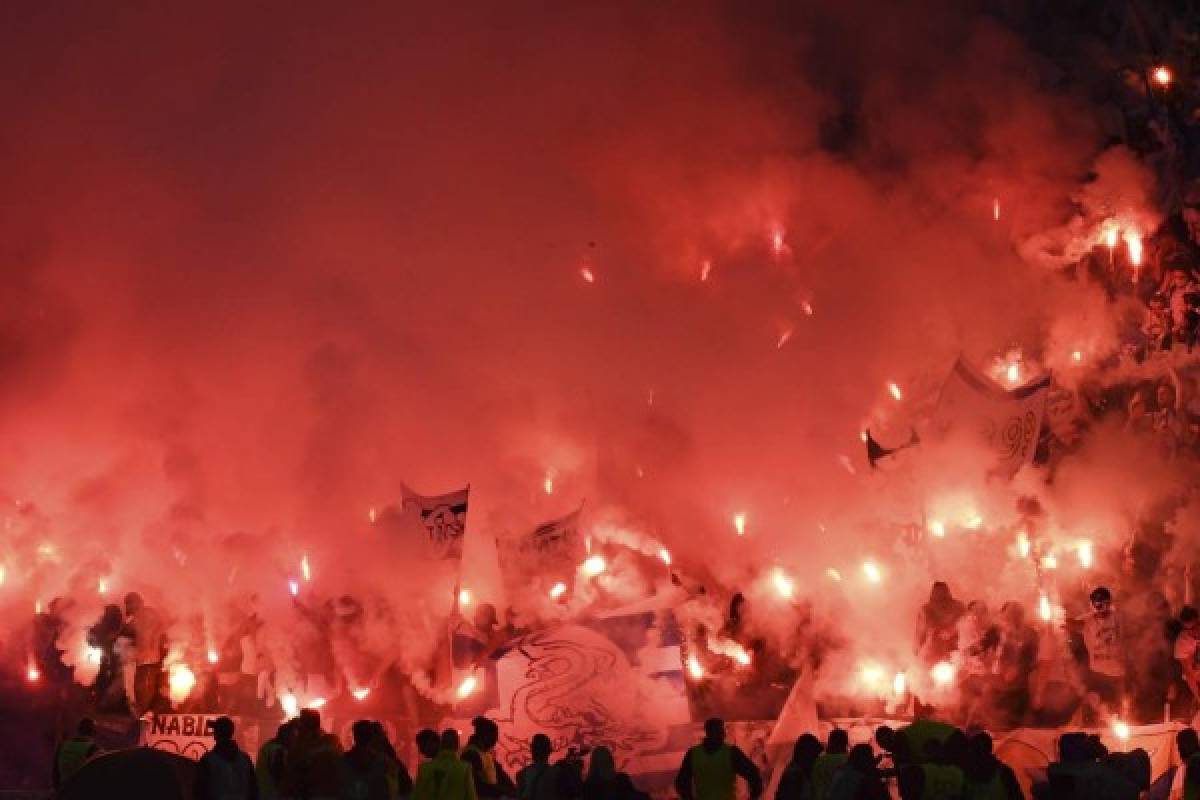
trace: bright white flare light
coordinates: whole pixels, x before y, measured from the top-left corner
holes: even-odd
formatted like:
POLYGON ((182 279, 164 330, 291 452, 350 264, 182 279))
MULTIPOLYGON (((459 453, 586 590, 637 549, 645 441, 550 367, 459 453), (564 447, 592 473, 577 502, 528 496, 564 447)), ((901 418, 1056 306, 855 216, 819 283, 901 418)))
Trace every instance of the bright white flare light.
POLYGON ((879 567, 873 561, 865 561, 862 566, 862 570, 866 579, 872 583, 880 583, 882 579, 882 573, 879 567))
POLYGON ((776 591, 782 598, 791 598, 794 593, 794 581, 785 573, 780 569, 776 569, 773 574, 772 581, 776 591))
POLYGON ((103 658, 104 651, 101 648, 89 646, 85 646, 84 651, 84 658, 85 662, 91 665, 96 666, 100 664, 103 658))
POLYGON ((672 564, 672 560, 670 552, 665 548, 660 548, 658 552, 658 556, 661 561, 666 565, 670 566, 672 564))
POLYGON ((1141 235, 1135 231, 1129 230, 1124 232, 1123 236, 1127 249, 1131 264, 1136 267, 1142 264, 1144 248, 1141 235))
POLYGON ((172 704, 179 705, 186 699, 196 684, 196 677, 186 664, 178 663, 171 666, 168 679, 169 693, 172 704))
POLYGON ((26 680, 30 683, 35 683, 39 681, 41 676, 38 668, 34 665, 30 664, 27 669, 26 674, 26 680))
POLYGON ((301 563, 301 570, 305 582, 311 582, 311 570, 306 554, 302 556, 301 563))
POLYGON ((906 675, 902 672, 897 672, 893 679, 893 691, 897 696, 901 696, 905 694, 907 687, 906 675))
POLYGON ((704 678, 705 672, 702 666, 696 657, 693 655, 688 657, 688 673, 693 680, 700 680, 704 678))
POLYGON ((1126 741, 1130 738, 1131 732, 1128 724, 1117 718, 1112 725, 1112 731, 1117 738, 1122 741, 1126 741))
POLYGON ((942 661, 935 664, 931 670, 931 677, 936 685, 941 686, 946 686, 952 683, 954 680, 956 672, 954 665, 947 661, 942 661))
POLYGON ((743 512, 738 512, 733 515, 732 521, 737 535, 741 536, 745 534, 746 526, 746 514, 743 512))
POLYGON ((557 599, 563 595, 567 590, 566 584, 562 582, 556 582, 549 591, 549 596, 553 599, 557 599))
POLYGON ((370 692, 370 688, 361 687, 353 690, 351 693, 356 700, 360 702, 366 699, 370 692))
POLYGON ((1057 558, 1053 553, 1044 556, 1041 561, 1042 568, 1049 570, 1057 569, 1058 565, 1057 558))
POLYGON ((207 659, 210 664, 217 664, 219 660, 219 654, 216 649, 209 648, 207 652, 207 659))
POLYGON ((606 561, 602 556, 594 555, 587 558, 582 565, 582 570, 585 575, 589 577, 594 577, 599 575, 605 571, 607 567, 606 561))
POLYGON ((316 697, 309 701, 306 707, 313 710, 318 710, 325 706, 327 702, 326 698, 322 697, 316 697))
POLYGON ((1090 568, 1093 563, 1093 547, 1091 541, 1083 541, 1078 545, 1077 554, 1081 567, 1085 568, 1090 568))
POLYGON ((1031 551, 1031 544, 1026 532, 1022 531, 1017 534, 1016 541, 1016 549, 1021 558, 1027 558, 1031 551))
POLYGON ((1009 384, 1015 384, 1019 382, 1020 378, 1020 368, 1019 364, 1014 362, 1009 364, 1006 369, 1006 379, 1009 384))
POLYGON ((892 397, 897 401, 902 400, 903 396, 901 388, 894 382, 888 382, 887 388, 892 397))
POLYGON ((556 470, 550 468, 545 472, 543 483, 543 490, 545 494, 552 495, 554 491, 554 482, 556 475, 556 470))
POLYGON ((99 594, 103 595, 107 593, 109 587, 107 578, 99 578, 97 586, 97 590, 99 594))
POLYGON ((932 520, 929 524, 929 530, 932 535, 939 538, 944 537, 946 534, 945 524, 939 520, 932 520))
POLYGON ((299 713, 299 704, 296 696, 292 692, 287 692, 280 699, 281 708, 287 718, 295 718, 299 713))
POLYGON ((289 580, 288 583, 289 592, 293 597, 298 596, 299 590, 299 583, 294 580, 289 580))
POLYGON ((468 675, 460 684, 456 691, 457 698, 461 700, 470 696, 477 688, 478 682, 477 678, 473 675, 468 675))
POLYGON ((877 690, 881 688, 885 679, 885 673, 881 666, 871 663, 866 663, 860 669, 860 680, 867 689, 873 690, 877 690))
POLYGON ((842 578, 841 573, 836 569, 831 567, 826 570, 827 576, 832 580, 836 582, 841 582, 842 578))
POLYGON ((1039 597, 1039 615, 1043 621, 1050 622, 1053 617, 1053 608, 1048 597, 1044 594, 1039 597))
POLYGON ((460 589, 458 596, 458 602, 461 608, 470 605, 471 601, 471 592, 467 589, 460 589))

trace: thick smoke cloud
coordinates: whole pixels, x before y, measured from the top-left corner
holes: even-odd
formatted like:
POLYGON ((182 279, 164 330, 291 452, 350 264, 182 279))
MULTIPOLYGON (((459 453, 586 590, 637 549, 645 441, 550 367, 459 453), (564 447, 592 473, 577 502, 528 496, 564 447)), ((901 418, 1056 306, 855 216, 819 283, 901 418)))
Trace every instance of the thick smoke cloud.
MULTIPOLYGON (((1100 300, 1019 259, 1016 244, 1062 223, 1103 142, 1088 110, 1016 36, 974 4, 929 1, 897 7, 862 1, 845 4, 651 4, 427 8, 390 2, 348 8, 9 3, 3 13, 0 162, 5 178, 3 307, 0 319, 0 488, 36 509, 13 524, 5 598, 14 610, 72 589, 85 598, 101 574, 218 627, 225 598, 256 590, 282 616, 286 584, 306 552, 327 592, 365 586, 401 604, 418 567, 366 525, 368 508, 396 499, 401 480, 430 493, 472 483, 468 580, 484 596, 501 596, 485 544, 587 502, 597 519, 669 546, 682 570, 747 590, 775 563, 796 573, 821 610, 898 641, 887 608, 913 607, 933 576, 972 561, 961 541, 927 565, 897 544, 894 525, 921 519, 923 503, 976 504, 991 526, 1014 522, 1013 489, 985 481, 982 455, 951 446, 906 489, 867 479, 858 434, 866 426, 902 434, 959 352, 980 363, 1016 345, 1052 367, 1074 348, 1115 349, 1100 300), (872 600, 828 591, 827 567, 854 570, 865 557, 885 563, 889 586, 872 600), (748 536, 735 538, 730 518, 746 512, 748 536), (888 396, 889 380, 903 388, 904 404, 888 396)), ((1089 476, 1064 475, 1068 503, 1087 505, 1089 476)), ((979 566, 1001 591, 1028 591, 1027 582, 979 566)), ((1095 520, 1109 526, 1137 497, 1126 497, 1095 520)))

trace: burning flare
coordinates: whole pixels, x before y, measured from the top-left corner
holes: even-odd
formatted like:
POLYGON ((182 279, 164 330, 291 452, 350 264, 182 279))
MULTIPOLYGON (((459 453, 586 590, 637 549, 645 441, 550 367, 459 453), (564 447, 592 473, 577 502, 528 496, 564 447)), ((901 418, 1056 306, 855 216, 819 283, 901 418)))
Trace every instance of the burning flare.
POLYGON ((702 666, 698 660, 693 654, 688 659, 688 664, 687 664, 689 676, 694 680, 700 680, 704 678, 705 672, 702 666))
POLYGON ((732 521, 737 535, 742 536, 745 534, 746 526, 746 514, 743 512, 738 512, 733 515, 732 521))
POLYGON ((458 602, 461 608, 470 605, 471 601, 471 592, 467 589, 461 589, 458 594, 458 602))
POLYGON ((935 664, 931 670, 931 676, 936 686, 946 686, 951 684, 955 678, 956 670, 953 664, 947 661, 942 661, 935 664))
POLYGON ((1091 567, 1093 563, 1093 547, 1091 541, 1084 541, 1079 544, 1077 551, 1078 558, 1081 566, 1086 569, 1091 567))
POLYGON ((902 400, 903 396, 901 388, 894 382, 888 382, 887 388, 892 397, 897 401, 902 400))
POLYGON ((670 566, 672 564, 672 560, 670 552, 665 548, 660 548, 658 552, 658 556, 661 561, 666 565, 670 566))
POLYGON ((301 563, 301 569, 304 581, 307 582, 311 582, 311 570, 306 554, 302 556, 301 563))
POLYGON ((1173 79, 1172 71, 1166 65, 1159 65, 1153 69, 1151 75, 1152 81, 1160 87, 1165 88, 1169 86, 1173 79))
POLYGON ((1141 266, 1143 258, 1143 243, 1141 235, 1137 232, 1132 230, 1126 230, 1123 235, 1131 264, 1136 267, 1141 266))
POLYGON ((893 679, 893 692, 898 696, 902 696, 906 693, 907 685, 906 675, 902 672, 897 672, 893 679))
POLYGON ((585 266, 580 269, 579 273, 585 282, 590 284, 594 284, 596 279, 594 274, 591 269, 585 266))
POLYGON ((460 684, 456 691, 457 698, 460 700, 467 698, 477 689, 478 681, 475 675, 468 675, 460 684))
POLYGON ((773 574, 772 580, 777 593, 782 597, 786 599, 792 598, 794 594, 794 581, 785 573, 782 570, 777 568, 773 574))
POLYGON ((366 699, 370 692, 369 688, 362 687, 354 689, 351 693, 352 695, 357 701, 361 702, 366 699))
POLYGON ((180 705, 186 700, 196 683, 195 675, 186 664, 176 663, 169 668, 168 678, 169 694, 171 703, 176 706, 180 705))
POLYGON ((929 530, 932 535, 939 538, 946 536, 946 529, 944 523, 939 520, 932 520, 929 524, 929 530))
POLYGON ((207 659, 210 664, 217 664, 219 660, 219 655, 216 649, 210 648, 207 652, 207 659))
POLYGON ((606 561, 601 555, 594 555, 587 558, 583 563, 581 568, 584 574, 589 577, 594 577, 603 573, 607 567, 606 561))
POLYGON ((879 567, 873 561, 865 561, 862 566, 862 570, 866 579, 872 583, 880 583, 882 579, 882 573, 879 567))
POLYGON ((563 595, 567 590, 566 584, 560 581, 555 583, 549 591, 549 596, 553 599, 557 599, 563 595))
POLYGON ((290 719, 299 715, 299 703, 295 694, 288 692, 283 695, 280 699, 281 707, 286 717, 290 719))

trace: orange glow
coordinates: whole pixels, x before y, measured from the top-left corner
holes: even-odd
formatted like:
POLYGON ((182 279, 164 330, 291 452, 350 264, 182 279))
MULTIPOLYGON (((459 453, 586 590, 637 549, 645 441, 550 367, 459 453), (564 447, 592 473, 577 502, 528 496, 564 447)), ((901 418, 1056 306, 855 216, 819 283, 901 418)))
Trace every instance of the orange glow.
POLYGON ((897 401, 902 400, 903 394, 899 386, 894 382, 889 382, 887 385, 888 390, 892 397, 897 401))
POLYGON ((1127 249, 1131 264, 1136 267, 1142 265, 1143 255, 1143 243, 1141 235, 1135 231, 1126 231, 1123 236, 1127 249))
POLYGON ((744 536, 746 529, 746 514, 743 512, 739 512, 734 514, 732 519, 733 525, 738 536, 744 536))
POLYGON ((1163 88, 1169 87, 1173 79, 1172 71, 1166 65, 1160 65, 1153 69, 1151 76, 1154 83, 1163 88))
POLYGON ((586 267, 582 267, 580 270, 580 274, 584 281, 590 284, 594 284, 596 279, 594 274, 590 268, 586 267))

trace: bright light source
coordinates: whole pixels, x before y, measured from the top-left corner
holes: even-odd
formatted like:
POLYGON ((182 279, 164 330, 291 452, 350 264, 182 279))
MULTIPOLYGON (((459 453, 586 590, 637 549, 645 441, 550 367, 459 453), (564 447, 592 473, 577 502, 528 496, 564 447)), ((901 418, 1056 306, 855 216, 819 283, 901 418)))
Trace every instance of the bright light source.
POLYGON ((780 569, 776 569, 773 574, 772 579, 776 592, 783 598, 789 598, 793 597, 794 591, 794 581, 785 573, 780 569))
POLYGON ((210 664, 217 664, 219 660, 219 654, 216 649, 209 648, 207 652, 207 659, 210 664))
POLYGON ((548 468, 545 473, 543 483, 543 490, 545 494, 552 495, 554 491, 554 482, 557 472, 554 468, 548 468))
POLYGON ((971 512, 967 517, 964 523, 965 527, 971 530, 978 530, 983 526, 984 520, 982 516, 976 512, 971 512))
POLYGON ((298 596, 299 590, 299 583, 294 580, 289 580, 288 583, 289 592, 293 597, 298 596))
POLYGON ((1020 378, 1020 365, 1014 362, 1009 364, 1006 369, 1006 379, 1009 384, 1015 384, 1019 382, 1020 378))
POLYGON ((954 680, 956 672, 954 665, 947 661, 942 661, 935 664, 931 670, 931 677, 936 685, 941 686, 946 686, 952 683, 954 680))
POLYGON ((104 652, 101 648, 89 646, 85 646, 84 651, 84 659, 88 664, 95 665, 99 665, 103 659, 104 652))
POLYGON ((305 582, 311 582, 311 570, 306 554, 302 556, 301 563, 301 570, 305 582))
POLYGON ((738 512, 733 515, 732 521, 737 535, 741 536, 745 534, 746 526, 746 514, 743 512, 738 512))
POLYGON ((476 690, 478 683, 477 678, 473 675, 468 675, 460 684, 455 692, 459 700, 467 698, 476 690))
POLYGON ((1091 541, 1083 541, 1078 545, 1077 554, 1081 567, 1085 568, 1090 568, 1093 563, 1093 547, 1091 541))
POLYGON ((1112 725, 1112 730, 1114 734, 1119 740, 1124 741, 1128 740, 1130 738, 1131 732, 1128 724, 1117 718, 1112 725))
POLYGON ((836 582, 842 582, 842 577, 840 573, 837 569, 831 567, 826 570, 826 575, 832 580, 836 582))
POLYGON ((186 664, 178 663, 170 666, 168 678, 169 693, 172 704, 179 705, 186 699, 196 684, 196 677, 186 664))
POLYGON ((579 272, 584 281, 590 284, 594 284, 596 279, 594 274, 590 268, 586 267, 582 267, 579 272))
POLYGON ((356 700, 360 702, 366 699, 370 692, 370 688, 361 687, 353 690, 351 693, 356 700))
POLYGON ((946 536, 946 529, 944 523, 939 520, 931 520, 928 526, 930 533, 934 536, 940 538, 946 536))
POLYGON ((1053 617, 1053 608, 1048 597, 1044 594, 1039 597, 1039 615, 1043 621, 1050 622, 1053 617))
POLYGON ((1083 361, 1083 356, 1082 351, 1076 350, 1071 355, 1072 359, 1075 363, 1079 363, 1083 361))
POLYGON ((97 585, 97 590, 99 594, 103 595, 107 593, 109 587, 107 578, 99 578, 97 585))
POLYGON ((1126 244, 1129 257, 1131 264, 1139 267, 1142 263, 1144 249, 1141 235, 1135 231, 1130 230, 1124 232, 1123 237, 1126 244))
POLYGON ((893 679, 893 691, 897 696, 901 696, 905 694, 907 687, 906 675, 902 672, 897 672, 893 679))
POLYGON ((1044 556, 1041 560, 1041 565, 1044 569, 1049 570, 1057 569, 1058 566, 1057 557, 1052 553, 1044 556))
POLYGON ((862 666, 860 670, 860 678, 865 687, 872 689, 877 689, 881 687, 885 678, 885 672, 878 664, 868 663, 862 666))
POLYGON ((688 659, 688 673, 693 680, 700 680, 704 678, 705 672, 702 666, 698 660, 693 654, 688 659))
POLYGON ((902 400, 903 396, 901 388, 894 382, 888 382, 887 388, 892 397, 897 401, 902 400))
POLYGON ((316 697, 309 701, 306 707, 313 710, 318 710, 325 706, 327 702, 326 698, 322 697, 316 697))
POLYGON ((781 229, 777 229, 773 232, 772 239, 772 249, 777 256, 785 250, 785 231, 781 229))
POLYGON ((585 575, 589 577, 594 577, 599 575, 605 571, 607 567, 606 561, 602 556, 594 555, 587 558, 582 565, 582 570, 585 575))
POLYGON ((1018 553, 1022 558, 1026 558, 1029 556, 1031 549, 1031 544, 1026 532, 1022 531, 1017 533, 1016 542, 1016 548, 1018 553))
POLYGON ((557 599, 563 595, 567 590, 566 584, 562 582, 556 582, 549 591, 549 596, 553 599, 557 599))
POLYGON ((1153 82, 1161 87, 1165 88, 1169 86, 1173 78, 1172 72, 1166 65, 1159 65, 1153 69, 1151 75, 1153 82))
POLYGON ((471 592, 467 589, 461 589, 458 594, 458 602, 461 607, 469 606, 471 602, 471 592))
POLYGON ((299 714, 299 704, 296 697, 293 693, 289 692, 283 695, 280 699, 281 708, 288 719, 295 717, 299 714))
POLYGON ((658 556, 661 561, 665 564, 669 566, 672 564, 672 560, 670 552, 665 548, 660 548, 658 552, 658 556))
POLYGON ((34 665, 30 664, 27 669, 26 674, 26 680, 30 683, 35 683, 39 681, 41 676, 38 668, 34 665))
POLYGON ((700 276, 701 282, 706 282, 708 279, 712 269, 712 261, 707 259, 702 262, 700 276))
POLYGON ((880 569, 874 562, 867 561, 862 564, 862 570, 866 579, 870 582, 875 583, 880 583, 882 579, 882 573, 880 569))
POLYGON ((752 662, 752 656, 743 648, 737 647, 732 649, 732 659, 741 666, 749 666, 752 662))
POLYGON ((999 197, 994 197, 993 204, 993 217, 994 221, 999 221, 1000 217, 1000 201, 999 197))

